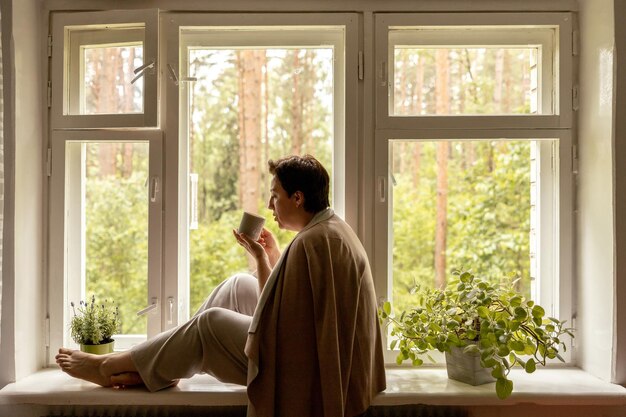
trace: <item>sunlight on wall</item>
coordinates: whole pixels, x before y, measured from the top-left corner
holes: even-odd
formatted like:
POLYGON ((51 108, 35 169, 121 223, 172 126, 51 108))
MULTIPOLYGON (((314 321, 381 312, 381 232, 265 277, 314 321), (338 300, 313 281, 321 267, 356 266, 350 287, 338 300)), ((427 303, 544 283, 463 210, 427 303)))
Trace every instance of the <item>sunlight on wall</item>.
MULTIPOLYGON (((2 263, 3 243, 2 238, 3 234, 4 214, 4 138, 4 114, 3 91, 3 78, 2 55, 2 49, 0 46, 0 322, 1 324, 2 300, 2 263)), ((0 29, 1 27, 1 15, 0 17, 0 29)))
POLYGON ((615 243, 613 236, 614 225, 612 209, 613 205, 612 118, 614 27, 613 29, 613 0, 585 0, 580 2, 581 59, 580 64, 580 99, 581 105, 579 115, 579 163, 577 228, 578 314, 576 326, 580 335, 578 363, 585 370, 604 380, 610 380, 613 330, 614 259, 615 243))

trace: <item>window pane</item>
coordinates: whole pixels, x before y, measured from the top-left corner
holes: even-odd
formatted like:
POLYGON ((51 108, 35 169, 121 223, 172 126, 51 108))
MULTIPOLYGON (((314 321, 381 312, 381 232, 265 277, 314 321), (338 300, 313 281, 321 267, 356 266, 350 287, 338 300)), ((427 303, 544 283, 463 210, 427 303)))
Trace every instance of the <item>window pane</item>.
MULTIPOLYGON (((64 114, 71 115, 135 114, 144 112, 144 81, 147 74, 143 72, 135 74, 135 70, 141 67, 145 61, 145 47, 144 42, 145 30, 143 26, 112 25, 106 28, 95 26, 74 26, 66 27, 66 41, 69 46, 65 49, 64 88, 64 114)), ((154 73, 154 68, 146 68, 147 73, 154 73)))
POLYGON ((79 169, 70 170, 70 213, 80 213, 81 219, 71 218, 72 225, 79 221, 82 225, 80 253, 69 251, 75 262, 77 257, 82 259, 80 283, 85 299, 95 295, 98 300, 113 300, 119 306, 122 324, 121 334, 146 334, 146 316, 138 317, 136 313, 146 306, 148 283, 148 193, 147 189, 149 145, 143 142, 87 143, 72 142, 67 149, 74 158, 80 155, 80 165, 69 164, 79 169))
POLYGON ((540 106, 536 82, 539 47, 424 47, 395 45, 393 67, 393 97, 390 101, 392 114, 398 116, 435 115, 492 115, 537 113, 540 106))
POLYGON ((131 84, 134 74, 134 69, 140 67, 143 63, 143 48, 141 44, 136 45, 111 46, 103 47, 99 46, 83 48, 84 83, 83 94, 81 94, 81 114, 105 114, 138 113, 143 112, 143 76, 131 84))
POLYGON ((190 204, 198 204, 190 211, 197 214, 197 230, 190 230, 190 308, 192 314, 213 288, 230 274, 253 266, 233 239, 231 230, 237 227, 242 210, 262 213, 267 219, 266 226, 277 236, 282 248, 292 237, 291 232, 279 231, 267 207, 270 177, 267 171, 267 160, 279 158, 286 155, 310 153, 320 160, 332 175, 333 129, 333 49, 329 47, 262 49, 214 49, 196 47, 188 50, 189 63, 188 74, 198 80, 191 83, 189 105, 189 166, 191 174, 197 174, 197 194, 193 187, 190 194, 198 199, 190 204))
POLYGON ((537 141, 528 140, 505 140, 407 141, 393 140, 390 145, 390 158, 392 182, 390 214, 392 218, 392 230, 390 236, 390 256, 392 260, 393 288, 392 300, 395 311, 399 312, 416 303, 409 291, 414 286, 443 287, 454 269, 470 270, 478 276, 494 283, 510 279, 512 273, 521 278, 516 284, 518 291, 528 297, 534 296, 537 273, 530 259, 536 255, 537 242, 538 214, 539 165, 535 162, 537 141))

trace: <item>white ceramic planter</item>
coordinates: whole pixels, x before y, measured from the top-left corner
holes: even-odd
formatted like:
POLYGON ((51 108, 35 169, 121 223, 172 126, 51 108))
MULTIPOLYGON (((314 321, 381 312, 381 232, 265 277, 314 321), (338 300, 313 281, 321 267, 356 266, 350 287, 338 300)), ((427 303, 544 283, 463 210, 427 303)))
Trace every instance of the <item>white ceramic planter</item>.
POLYGON ((447 373, 449 378, 472 385, 479 385, 496 381, 489 370, 481 367, 480 362, 480 355, 477 353, 471 354, 462 352, 464 348, 452 347, 450 352, 445 353, 447 373))

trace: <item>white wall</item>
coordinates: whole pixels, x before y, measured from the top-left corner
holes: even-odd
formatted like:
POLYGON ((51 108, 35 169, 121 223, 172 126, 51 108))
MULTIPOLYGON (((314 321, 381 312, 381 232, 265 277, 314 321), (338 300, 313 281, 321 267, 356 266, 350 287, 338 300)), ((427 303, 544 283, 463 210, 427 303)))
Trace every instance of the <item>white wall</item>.
POLYGON ((579 353, 578 360, 582 368, 605 380, 611 380, 613 336, 613 320, 614 262, 615 248, 613 210, 612 110, 614 42, 613 0, 580 0, 580 78, 579 147, 578 228, 577 232, 578 316, 577 320, 579 353))
POLYGON ((14 192, 14 106, 14 90, 12 81, 14 77, 12 35, 12 3, 7 0, 0 0, 2 35, 3 100, 4 118, 3 130, 4 176, 4 208, 2 246, 2 284, 0 354, 0 388, 15 379, 15 347, 13 341, 15 323, 14 316, 14 253, 13 249, 14 233, 14 206, 12 196, 14 192))
POLYGON ((16 354, 15 377, 19 379, 39 369, 43 363, 42 344, 43 291, 42 284, 42 244, 43 240, 42 211, 43 192, 42 187, 42 126, 43 122, 41 85, 39 81, 45 64, 41 62, 42 23, 40 16, 42 5, 39 0, 13 0, 13 32, 15 52, 15 133, 15 239, 14 244, 15 258, 15 350, 16 354))
POLYGON ((616 73, 614 119, 614 184, 615 207, 616 265, 615 278, 616 290, 614 298, 615 305, 614 336, 614 360, 612 381, 626 386, 626 305, 624 301, 626 297, 626 219, 624 215, 626 208, 626 27, 623 22, 626 17, 626 0, 615 0, 615 36, 616 48, 615 63, 616 73))

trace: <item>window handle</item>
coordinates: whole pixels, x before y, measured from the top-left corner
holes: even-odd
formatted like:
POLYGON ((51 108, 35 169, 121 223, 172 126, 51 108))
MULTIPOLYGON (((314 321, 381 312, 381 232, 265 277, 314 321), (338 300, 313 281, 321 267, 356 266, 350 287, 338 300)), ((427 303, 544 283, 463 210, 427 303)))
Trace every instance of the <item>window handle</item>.
POLYGON ((159 177, 155 177, 157 176, 151 178, 150 191, 150 200, 152 203, 156 202, 158 193, 159 193, 159 177))
POLYGON ((173 67, 168 63, 167 66, 169 74, 169 78, 173 81, 175 85, 178 85, 179 83, 177 75, 173 67))
POLYGON ((387 64, 384 60, 383 62, 381 62, 379 74, 380 80, 380 85, 382 86, 386 86, 387 82, 387 64))
POLYGON ((174 298, 170 296, 169 298, 168 296, 168 315, 167 324, 172 324, 173 322, 174 302, 174 298))
POLYGON ((198 230, 198 173, 190 173, 190 215, 189 230, 198 230))
MULTIPOLYGON (((168 62, 167 67, 169 74, 169 78, 173 81, 175 85, 179 86, 179 79, 176 72, 172 66, 171 66, 168 62)), ((180 78, 180 82, 192 82, 197 81, 197 77, 185 77, 181 79, 180 78)))
POLYGON ((386 201, 386 178, 383 176, 379 176, 378 179, 378 184, 379 202, 381 203, 385 203, 386 201))
POLYGON ((152 301, 150 305, 141 310, 137 312, 137 316, 141 316, 146 314, 154 310, 156 310, 158 303, 158 298, 156 297, 152 297, 151 301, 152 301))

